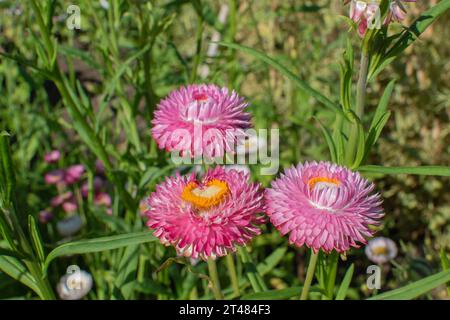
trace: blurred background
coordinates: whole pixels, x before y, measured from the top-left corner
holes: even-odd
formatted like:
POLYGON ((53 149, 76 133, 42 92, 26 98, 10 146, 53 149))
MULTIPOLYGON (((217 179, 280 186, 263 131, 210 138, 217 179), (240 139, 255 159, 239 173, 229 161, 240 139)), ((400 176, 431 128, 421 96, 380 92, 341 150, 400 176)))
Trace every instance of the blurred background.
MULTIPOLYGON (((45 17, 58 41, 56 62, 82 101, 84 114, 108 150, 113 166, 123 177, 124 184, 136 200, 153 191, 154 185, 173 170, 164 152, 158 152, 150 134, 152 113, 158 101, 174 88, 192 82, 211 82, 234 89, 249 100, 256 128, 280 128, 280 159, 282 168, 304 160, 328 160, 328 150, 314 116, 330 127, 335 117, 274 69, 244 53, 220 46, 210 41, 236 42, 261 51, 274 58, 332 100, 339 98, 339 63, 348 37, 353 42, 357 60, 359 36, 347 26, 344 17, 350 9, 339 1, 267 0, 193 1, 54 1, 50 16, 45 17), (70 30, 67 26, 71 14, 66 11, 72 3, 80 7, 81 29, 70 30)), ((49 208, 52 198, 64 192, 45 182, 45 174, 60 167, 83 163, 86 169, 83 178, 92 184, 96 176, 103 181, 102 191, 110 197, 109 202, 95 202, 95 194, 77 206, 82 212, 83 226, 71 239, 84 238, 124 231, 131 225, 139 225, 139 217, 125 215, 116 189, 107 181, 95 156, 73 128, 73 123, 55 85, 42 71, 42 40, 33 11, 24 1, 1 0, 0 6, 0 129, 10 131, 21 205, 24 211, 41 219, 40 229, 49 248, 64 241, 55 224, 67 215, 66 209, 53 209, 53 218, 46 221, 39 214, 49 208), (44 155, 54 149, 61 151, 61 158, 55 165, 44 162, 44 155)), ((450 166, 450 39, 448 35, 450 16, 448 12, 428 29, 414 45, 369 84, 367 113, 373 112, 386 85, 393 78, 397 79, 389 108, 393 113, 367 163, 390 166, 441 165, 450 166)), ((383 289, 393 288, 436 272, 440 267, 438 250, 450 247, 450 180, 444 177, 366 175, 376 182, 377 190, 383 194, 386 216, 379 234, 394 239, 400 251, 393 264, 386 267, 383 289)), ((261 262, 278 248, 286 248, 278 263, 264 276, 271 289, 286 288, 304 278, 305 250, 293 248, 268 225, 264 234, 253 242, 252 255, 261 262)), ((81 257, 68 257, 52 265, 51 279, 55 284, 71 262, 82 265, 93 274, 97 289, 89 294, 91 298, 108 298, 112 290, 108 285, 116 275, 114 257, 94 254, 81 257)), ((194 280, 187 267, 173 265, 159 278, 136 287, 131 298, 180 298, 185 293, 175 284, 194 280)), ((349 298, 364 298, 371 294, 365 286, 366 268, 371 263, 361 250, 352 250, 347 259, 356 265, 349 298)), ((147 278, 173 252, 158 245, 141 251, 137 262, 144 264, 140 278, 147 278)), ((27 289, 0 272, 0 297, 28 296, 27 289)), ((419 1, 408 6, 407 25, 438 1, 419 1)), ((252 177, 267 186, 274 176, 258 176, 259 169, 252 167, 252 177)), ((427 296, 441 299, 446 296, 445 288, 438 288, 427 296)), ((72 192, 81 194, 82 180, 72 192)), ((401 30, 402 26, 396 23, 392 30, 401 30)), ((346 271, 338 270, 338 278, 346 271)))

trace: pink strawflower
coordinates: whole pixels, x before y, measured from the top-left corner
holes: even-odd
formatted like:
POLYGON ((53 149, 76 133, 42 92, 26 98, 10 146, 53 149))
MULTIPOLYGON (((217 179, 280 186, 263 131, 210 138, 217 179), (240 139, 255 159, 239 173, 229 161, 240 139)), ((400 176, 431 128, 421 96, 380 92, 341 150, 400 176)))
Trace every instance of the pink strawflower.
POLYGON ((63 182, 65 174, 63 170, 57 169, 58 170, 53 170, 45 174, 44 179, 47 184, 57 184, 63 182))
POLYGON ((377 25, 376 19, 381 19, 380 14, 380 10, 379 3, 374 1, 369 2, 356 0, 351 0, 350 9, 350 18, 357 24, 358 28, 358 32, 361 37, 364 36, 370 24, 377 25))
POLYGON ((272 188, 266 191, 265 198, 267 213, 271 221, 283 235, 290 233, 289 242, 298 246, 306 245, 316 252, 320 249, 328 253, 334 250, 338 252, 345 252, 351 247, 359 247, 358 242, 366 244, 366 239, 372 236, 374 232, 369 225, 380 225, 380 220, 383 216, 382 201, 379 194, 370 194, 375 186, 357 173, 338 165, 326 162, 307 162, 287 169, 281 177, 272 182, 272 188))
POLYGON ((38 220, 42 223, 45 224, 49 223, 54 217, 53 213, 51 211, 47 210, 43 210, 39 212, 38 220))
POLYGON ((44 155, 44 161, 48 163, 54 163, 60 160, 61 155, 60 151, 56 150, 54 150, 44 155))
MULTIPOLYGON (((380 18, 381 20, 380 1, 345 0, 343 4, 348 4, 350 1, 350 18, 358 25, 358 33, 362 38, 371 24, 375 27, 381 28, 380 18)), ((386 17, 384 21, 385 26, 393 21, 401 21, 405 18, 406 12, 403 2, 416 2, 416 0, 390 0, 389 5, 389 9, 386 17)))
POLYGON ((77 203, 73 200, 69 200, 71 201, 64 202, 62 205, 63 210, 67 213, 71 213, 75 212, 78 208, 77 203))
POLYGON ((84 166, 80 164, 76 164, 78 165, 73 165, 69 167, 66 169, 64 179, 67 184, 72 184, 78 182, 82 176, 85 170, 84 166))
POLYGON ((112 202, 111 199, 110 195, 104 192, 98 192, 94 197, 94 204, 98 205, 99 206, 103 206, 110 207, 112 202))
MULTIPOLYGON (((103 180, 99 177, 94 177, 93 184, 94 193, 96 193, 100 190, 103 185, 103 180)), ((87 197, 89 193, 89 182, 88 184, 87 182, 83 184, 80 189, 83 197, 87 197)))
POLYGON ((385 24, 388 24, 393 21, 400 22, 405 19, 407 11, 403 3, 404 2, 416 2, 416 0, 392 0, 389 6, 389 11, 387 16, 385 20, 385 24))
POLYGON ((260 185, 255 183, 248 183, 249 175, 234 170, 226 171, 220 166, 207 171, 201 180, 197 180, 195 175, 168 177, 166 181, 157 186, 155 192, 146 199, 147 205, 141 203, 141 209, 145 210, 142 214, 147 217, 147 226, 154 230, 154 234, 163 244, 172 245, 176 248, 178 254, 196 259, 200 258, 205 260, 209 257, 215 258, 236 250, 235 246, 244 244, 260 233, 258 225, 264 222, 264 218, 257 214, 263 212, 263 193, 260 189, 260 185))
POLYGON ((103 162, 99 160, 96 160, 95 163, 95 167, 96 173, 100 174, 104 174, 105 172, 105 168, 103 162))
POLYGON ((73 193, 69 191, 62 194, 56 196, 51 199, 51 206, 53 207, 57 207, 61 205, 66 201, 73 198, 73 193))
POLYGON ((154 115, 152 135, 157 142, 159 147, 168 151, 178 151, 184 156, 187 152, 192 156, 222 157, 225 152, 233 152, 236 137, 244 134, 243 130, 251 127, 250 114, 243 112, 247 105, 243 98, 239 97, 236 92, 210 84, 184 86, 172 92, 160 102, 154 115))

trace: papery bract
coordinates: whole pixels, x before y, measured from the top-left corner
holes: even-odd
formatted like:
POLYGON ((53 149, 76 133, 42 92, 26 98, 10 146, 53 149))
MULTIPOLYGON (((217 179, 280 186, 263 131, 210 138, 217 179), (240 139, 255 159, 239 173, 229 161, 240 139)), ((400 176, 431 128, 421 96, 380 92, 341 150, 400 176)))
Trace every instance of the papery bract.
POLYGON ((147 226, 154 230, 154 236, 158 237, 162 243, 174 246, 179 254, 196 259, 201 258, 205 260, 209 257, 225 256, 228 252, 236 250, 236 245, 243 245, 252 239, 255 235, 260 234, 259 224, 263 223, 264 219, 259 213, 263 212, 263 195, 259 184, 249 182, 249 175, 233 170, 225 171, 221 166, 208 171, 201 180, 197 180, 195 175, 170 177, 156 187, 156 191, 152 193, 145 203, 141 203, 141 209, 146 210, 142 213, 147 219, 147 226))
POLYGON ((338 252, 344 252, 353 247, 359 247, 358 242, 365 244, 367 239, 375 233, 370 225, 379 225, 383 215, 380 194, 371 194, 375 186, 366 180, 358 173, 332 163, 322 162, 307 162, 287 169, 281 177, 272 182, 272 188, 266 190, 265 200, 267 213, 275 227, 284 235, 289 233, 289 242, 298 246, 306 245, 316 252, 320 249, 328 253, 334 250, 338 252))

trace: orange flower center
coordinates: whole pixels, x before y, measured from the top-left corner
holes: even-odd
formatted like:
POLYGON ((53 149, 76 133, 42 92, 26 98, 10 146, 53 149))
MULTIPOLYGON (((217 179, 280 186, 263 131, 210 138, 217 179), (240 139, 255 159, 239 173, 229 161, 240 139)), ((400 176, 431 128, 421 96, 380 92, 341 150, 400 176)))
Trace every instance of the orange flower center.
POLYGON ((196 207, 200 209, 207 209, 211 207, 219 204, 229 192, 229 189, 227 183, 223 181, 217 179, 213 179, 204 186, 200 186, 195 182, 190 182, 184 189, 182 193, 182 199, 192 204, 196 207))
POLYGON ((340 185, 340 181, 339 180, 335 178, 319 177, 314 177, 316 178, 311 178, 308 182, 309 189, 312 190, 316 188, 321 189, 332 187, 336 187, 340 185))
POLYGON ((372 251, 374 255, 385 255, 389 252, 388 251, 387 247, 383 246, 380 246, 372 248, 372 251))

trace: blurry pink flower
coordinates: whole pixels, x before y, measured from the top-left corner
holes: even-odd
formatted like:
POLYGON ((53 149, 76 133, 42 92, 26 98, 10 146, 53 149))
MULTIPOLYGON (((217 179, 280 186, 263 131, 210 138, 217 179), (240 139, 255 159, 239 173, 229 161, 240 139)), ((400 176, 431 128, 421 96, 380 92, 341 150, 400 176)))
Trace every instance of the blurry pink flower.
POLYGON ((106 212, 108 216, 109 214, 110 216, 113 214, 113 210, 111 208, 107 208, 106 212))
POLYGON ((172 245, 176 248, 178 254, 196 259, 201 257, 204 261, 209 257, 215 258, 236 250, 235 245, 243 245, 260 233, 258 225, 264 222, 264 218, 257 214, 263 212, 263 194, 258 183, 248 183, 249 175, 233 170, 226 171, 221 167, 208 170, 201 180, 196 180, 195 175, 170 177, 156 187, 156 191, 147 198, 147 205, 141 204, 141 209, 147 210, 143 213, 147 218, 147 226, 154 230, 154 236, 158 237, 163 244, 172 245))
POLYGON ((385 24, 388 24, 393 21, 399 22, 403 20, 406 16, 407 11, 403 3, 401 2, 416 2, 416 0, 394 0, 390 3, 388 15, 385 20, 385 24))
POLYGON ((316 252, 320 249, 328 253, 334 250, 338 252, 344 252, 353 247, 359 247, 358 242, 366 244, 366 239, 372 236, 374 232, 369 226, 378 225, 384 214, 381 205, 382 201, 379 194, 369 194, 374 190, 374 185, 363 178, 358 173, 332 163, 322 162, 309 162, 287 169, 281 177, 272 182, 272 189, 268 189, 265 196, 267 213, 271 221, 283 235, 290 233, 289 242, 298 246, 306 245, 316 252))
POLYGON ((380 12, 379 3, 372 1, 369 4, 365 1, 351 0, 350 9, 350 17, 358 26, 358 32, 361 37, 363 37, 369 27, 373 25, 375 28, 377 25, 382 26, 379 22, 380 16, 380 12))
MULTIPOLYGON (((103 180, 99 177, 94 177, 93 184, 94 189, 94 193, 98 192, 101 188, 103 185, 103 180)), ((80 190, 83 197, 87 197, 89 193, 89 184, 90 183, 86 182, 81 186, 80 190)))
POLYGON ((160 102, 154 115, 152 134, 153 138, 157 141, 159 148, 169 151, 178 151, 183 155, 189 152, 191 156, 219 157, 224 155, 225 151, 233 152, 236 136, 244 134, 243 130, 251 127, 250 115, 244 111, 248 104, 233 91, 213 85, 202 84, 183 87, 171 92, 168 96, 160 102))
POLYGON ((85 170, 83 165, 79 164, 75 165, 73 165, 71 166, 66 169, 64 179, 67 184, 72 184, 78 182, 82 176, 85 170))
MULTIPOLYGON (((377 28, 381 27, 380 18, 381 20, 381 16, 379 1, 345 0, 344 4, 350 3, 350 17, 358 26, 358 32, 361 37, 364 36, 368 28, 373 27, 377 28)), ((389 5, 389 10, 383 24, 387 25, 393 21, 399 22, 404 19, 406 14, 406 9, 404 6, 403 2, 416 2, 416 0, 390 0, 389 5)))
POLYGON ((62 206, 63 210, 67 213, 71 213, 76 211, 78 207, 76 202, 72 200, 73 201, 68 201, 63 203, 62 206))
POLYGON ((96 160, 95 163, 95 167, 96 173, 100 174, 104 174, 105 170, 105 168, 102 161, 98 160, 96 160))
POLYGON ((99 206, 103 206, 110 207, 112 202, 111 199, 110 195, 104 192, 100 192, 96 194, 94 198, 94 203, 99 206))
POLYGON ((60 151, 56 150, 54 150, 44 155, 44 161, 48 163, 54 163, 58 161, 60 159, 61 155, 60 151))
POLYGON ((38 220, 42 223, 45 224, 49 223, 54 217, 53 213, 51 211, 45 210, 43 210, 39 212, 38 220))
POLYGON ((44 179, 47 184, 57 184, 64 181, 64 179, 65 175, 63 170, 57 169, 58 170, 53 170, 45 174, 44 179))
POLYGON ((73 197, 73 193, 69 191, 52 198, 51 201, 51 206, 53 207, 57 207, 59 206, 66 201, 72 198, 73 197))

